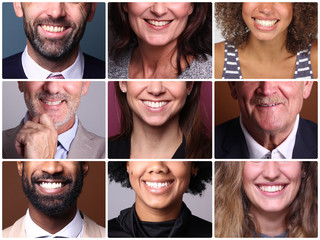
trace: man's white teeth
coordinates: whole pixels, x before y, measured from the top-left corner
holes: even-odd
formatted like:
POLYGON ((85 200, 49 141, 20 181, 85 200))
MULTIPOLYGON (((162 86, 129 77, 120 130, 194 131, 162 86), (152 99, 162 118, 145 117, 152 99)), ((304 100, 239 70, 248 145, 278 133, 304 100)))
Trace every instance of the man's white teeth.
POLYGON ((57 183, 45 182, 41 182, 40 185, 42 188, 49 189, 55 189, 60 188, 62 187, 62 183, 57 183))
POLYGON ((152 188, 157 188, 157 189, 169 186, 171 183, 169 182, 150 182, 146 181, 146 185, 152 188))
POLYGON ((279 104, 262 104, 259 106, 264 107, 270 107, 278 105, 279 104))
POLYGON ((144 104, 152 108, 159 108, 164 106, 169 102, 163 101, 159 102, 147 101, 143 101, 144 104))
POLYGON ((254 19, 256 23, 264 27, 271 27, 276 24, 277 20, 261 20, 256 18, 254 19))
POLYGON ((46 31, 55 33, 58 32, 62 32, 64 31, 64 27, 51 26, 45 25, 40 26, 46 31))
POLYGON ((161 27, 166 25, 170 23, 172 21, 162 21, 150 20, 146 20, 148 23, 154 26, 161 27))
POLYGON ((272 193, 280 191, 285 187, 282 185, 278 185, 276 186, 259 186, 259 187, 262 191, 272 193))
POLYGON ((43 100, 43 101, 45 104, 53 106, 58 105, 62 102, 62 100, 58 101, 47 101, 43 100))

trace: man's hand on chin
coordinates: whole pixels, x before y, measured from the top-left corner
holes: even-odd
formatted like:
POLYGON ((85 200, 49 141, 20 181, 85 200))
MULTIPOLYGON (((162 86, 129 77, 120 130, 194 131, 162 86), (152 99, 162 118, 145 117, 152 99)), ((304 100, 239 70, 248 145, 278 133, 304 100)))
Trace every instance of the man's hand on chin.
POLYGON ((19 155, 26 159, 53 159, 55 155, 57 149, 57 145, 58 133, 50 117, 46 114, 42 114, 35 117, 31 121, 27 121, 22 128, 18 133, 15 140, 15 147, 19 155))

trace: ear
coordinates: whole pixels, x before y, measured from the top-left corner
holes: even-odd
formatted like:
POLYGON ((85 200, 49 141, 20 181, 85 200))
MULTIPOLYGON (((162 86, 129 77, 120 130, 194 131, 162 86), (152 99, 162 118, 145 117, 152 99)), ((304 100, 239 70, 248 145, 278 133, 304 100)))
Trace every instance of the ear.
POLYGON ((120 81, 119 84, 120 90, 124 93, 128 92, 127 91, 127 82, 125 81, 120 81))
POLYGON ((230 88, 231 96, 235 99, 239 98, 237 96, 236 85, 235 87, 236 83, 237 82, 228 82, 229 88, 230 88))
POLYGON ((23 17, 22 3, 20 2, 13 2, 13 5, 15 13, 17 17, 23 17))
POLYGON ((198 166, 197 168, 196 166, 193 162, 192 164, 191 171, 191 175, 195 177, 197 174, 199 170, 198 166))
POLYGON ((194 84, 193 80, 192 82, 187 82, 187 94, 189 95, 192 91, 194 84))
POLYGON ((23 166, 24 162, 23 164, 23 161, 18 161, 17 164, 18 173, 21 177, 22 176, 23 166))
POLYGON ((83 161, 85 162, 82 162, 82 169, 81 169, 83 173, 84 176, 88 176, 87 175, 89 171, 89 163, 87 161, 83 161))
POLYGON ((191 15, 193 12, 194 8, 194 4, 192 3, 190 3, 190 7, 188 13, 188 15, 191 15))
POLYGON ((91 82, 90 81, 86 81, 83 83, 82 94, 82 95, 86 95, 88 91, 88 89, 90 85, 91 82))
POLYGON ((18 81, 18 87, 20 91, 20 92, 24 92, 23 86, 23 82, 22 81, 18 81))
POLYGON ((120 3, 122 7, 122 9, 126 12, 128 12, 128 3, 120 3))
POLYGON ((305 99, 307 99, 310 95, 312 89, 313 81, 306 81, 304 82, 303 97, 305 99))
POLYGON ((97 2, 93 2, 95 3, 90 3, 91 5, 90 11, 89 11, 87 19, 87 22, 91 22, 93 20, 97 6, 97 2))
POLYGON ((129 160, 126 164, 126 169, 129 174, 129 160))

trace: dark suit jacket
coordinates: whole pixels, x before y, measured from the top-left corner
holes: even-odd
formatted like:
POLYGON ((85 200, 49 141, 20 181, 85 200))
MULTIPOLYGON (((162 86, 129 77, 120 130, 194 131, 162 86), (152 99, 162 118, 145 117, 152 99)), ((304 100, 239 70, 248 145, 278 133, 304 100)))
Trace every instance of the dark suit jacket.
MULTIPOLYGON (((215 158, 233 159, 236 158, 242 159, 243 158, 249 158, 249 154, 245 138, 240 125, 240 118, 235 118, 220 125, 215 128, 215 158)), ((318 129, 317 124, 308 120, 300 119, 296 137, 295 145, 293 151, 293 159, 316 159, 318 155, 317 152, 318 151, 317 144, 318 136, 317 138, 318 129)))
MULTIPOLYGON (((22 59, 21 61, 22 52, 19 53, 11 56, 4 59, 3 60, 3 78, 6 79, 27 79, 22 66, 22 59)), ((105 62, 93 57, 86 54, 84 54, 85 64, 83 79, 104 79, 105 77, 105 62)))

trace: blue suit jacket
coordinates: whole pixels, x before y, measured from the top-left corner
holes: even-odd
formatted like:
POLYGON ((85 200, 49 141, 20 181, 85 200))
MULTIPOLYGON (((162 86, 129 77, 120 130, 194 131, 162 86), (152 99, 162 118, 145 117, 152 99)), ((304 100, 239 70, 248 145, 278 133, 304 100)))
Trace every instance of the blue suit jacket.
MULTIPOLYGON (((240 125, 240 118, 236 118, 219 125, 215 129, 215 158, 231 159, 238 158, 240 159, 245 158, 249 158, 249 154, 245 138, 240 125)), ((317 138, 318 128, 316 123, 300 118, 299 124, 296 137, 295 145, 293 151, 293 159, 316 159, 318 155, 317 153, 318 149, 318 136, 317 138)))
MULTIPOLYGON (((6 79, 27 79, 22 66, 21 55, 22 57, 22 52, 19 53, 11 56, 4 59, 3 60, 3 78, 6 79)), ((85 64, 83 79, 104 79, 105 77, 105 62, 93 57, 86 54, 84 54, 85 64)))

